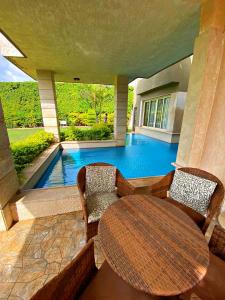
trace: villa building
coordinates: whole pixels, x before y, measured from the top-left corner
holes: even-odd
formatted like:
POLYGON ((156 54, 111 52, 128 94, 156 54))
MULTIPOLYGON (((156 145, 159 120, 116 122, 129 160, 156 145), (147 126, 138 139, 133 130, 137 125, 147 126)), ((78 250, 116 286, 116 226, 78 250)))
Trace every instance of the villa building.
POLYGON ((178 143, 179 140, 187 91, 192 57, 189 57, 167 68, 147 79, 142 79, 137 83, 134 108, 134 124, 135 132, 139 133, 171 143, 178 143))

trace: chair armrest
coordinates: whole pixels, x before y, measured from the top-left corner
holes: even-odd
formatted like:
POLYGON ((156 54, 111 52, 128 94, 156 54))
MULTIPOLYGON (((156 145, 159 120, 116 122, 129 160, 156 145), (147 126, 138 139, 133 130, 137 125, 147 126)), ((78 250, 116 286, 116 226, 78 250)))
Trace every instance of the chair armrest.
POLYGON ((150 186, 138 187, 135 190, 135 194, 150 194, 159 198, 166 198, 167 196, 167 192, 169 189, 173 179, 174 171, 171 172, 165 176, 159 181, 158 182, 151 185, 150 186))
POLYGON ((164 198, 167 197, 167 192, 170 188, 173 179, 174 173, 174 171, 172 171, 165 176, 158 182, 150 186, 151 190, 151 194, 160 198, 164 198))
POLYGON ((85 167, 82 167, 78 173, 77 178, 77 186, 80 196, 81 203, 84 217, 85 222, 87 223, 88 219, 88 215, 87 204, 86 200, 84 196, 85 190, 86 170, 85 167))
POLYGON ((83 212, 84 219, 87 224, 88 221, 88 215, 87 202, 82 191, 79 189, 79 185, 78 188, 80 196, 81 203, 83 212))
POLYGON ((216 217, 217 218, 219 214, 221 206, 220 204, 216 205, 215 206, 215 202, 214 205, 209 209, 208 209, 206 218, 203 226, 202 229, 203 234, 205 234, 208 228, 214 217, 216 217))
POLYGON ((126 180, 118 170, 117 169, 116 181, 117 193, 120 197, 133 194, 135 193, 135 187, 126 180))

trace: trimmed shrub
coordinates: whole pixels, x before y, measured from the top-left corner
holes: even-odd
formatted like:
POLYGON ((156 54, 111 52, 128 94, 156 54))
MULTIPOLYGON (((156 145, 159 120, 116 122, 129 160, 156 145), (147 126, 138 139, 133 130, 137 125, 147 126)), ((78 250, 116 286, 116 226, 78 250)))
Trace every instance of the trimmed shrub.
POLYGON ((90 128, 86 129, 77 128, 75 127, 71 127, 67 128, 62 131, 61 132, 61 140, 67 141, 71 141, 76 140, 76 141, 93 140, 102 140, 110 138, 111 132, 110 128, 105 124, 96 124, 90 128))
POLYGON ((102 140, 106 139, 110 137, 111 131, 109 127, 105 124, 98 124, 94 125, 90 131, 92 131, 92 139, 95 140, 95 139, 98 140, 102 140))
POLYGON ((88 110, 87 115, 86 124, 89 126, 91 126, 95 124, 96 122, 96 115, 94 110, 88 110))
POLYGON ((16 170, 19 172, 35 159, 34 158, 38 155, 43 151, 48 148, 50 144, 54 141, 54 135, 51 133, 44 132, 41 131, 22 140, 11 144, 12 155, 13 155, 16 170))
POLYGON ((74 126, 83 126, 87 125, 87 113, 76 113, 70 112, 72 113, 69 113, 68 117, 68 121, 69 125, 74 126))
POLYGON ((109 123, 106 124, 108 128, 109 128, 111 133, 113 133, 114 129, 114 125, 112 124, 107 124, 109 123))

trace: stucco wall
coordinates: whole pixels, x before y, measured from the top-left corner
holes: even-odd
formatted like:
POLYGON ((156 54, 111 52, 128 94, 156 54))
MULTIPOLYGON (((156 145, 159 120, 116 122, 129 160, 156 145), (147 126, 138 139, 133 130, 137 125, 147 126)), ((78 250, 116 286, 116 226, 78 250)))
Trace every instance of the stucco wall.
POLYGON ((138 82, 137 87, 137 94, 142 94, 150 91, 156 88, 164 87, 168 85, 171 85, 171 83, 177 83, 176 88, 175 90, 187 92, 190 70, 192 58, 190 57, 189 57, 167 68, 155 75, 147 79, 143 79, 138 82))
MULTIPOLYGON (((143 110, 142 106, 143 106, 144 101, 149 100, 156 97, 170 95, 171 101, 169 108, 169 116, 167 130, 170 134, 176 133, 176 134, 180 133, 182 122, 186 93, 188 86, 189 77, 191 64, 191 59, 190 57, 164 70, 159 73, 148 79, 143 79, 138 82, 136 89, 134 105, 136 108, 135 127, 142 127, 143 110)), ((153 132, 150 128, 148 132, 153 132)), ((140 132, 140 128, 138 129, 140 132)))

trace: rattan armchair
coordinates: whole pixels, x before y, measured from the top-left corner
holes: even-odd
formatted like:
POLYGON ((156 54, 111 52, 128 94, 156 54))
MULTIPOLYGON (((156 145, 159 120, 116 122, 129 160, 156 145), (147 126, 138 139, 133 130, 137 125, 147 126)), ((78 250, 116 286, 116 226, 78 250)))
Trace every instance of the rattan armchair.
POLYGON ((157 298, 137 290, 132 287, 119 277, 110 267, 105 261, 99 270, 95 267, 94 250, 94 242, 92 238, 85 246, 77 257, 73 259, 69 265, 63 270, 40 289, 30 300, 90 300, 94 299, 97 300, 114 300, 118 299, 129 300, 153 300, 157 298))
POLYGON ((168 197, 168 192, 172 183, 175 171, 170 172, 165 176, 158 182, 150 186, 144 187, 136 188, 135 193, 148 194, 164 199, 169 202, 175 205, 181 209, 189 215, 196 223, 201 229, 204 234, 208 227, 214 216, 216 216, 219 212, 220 207, 224 197, 224 188, 222 182, 215 176, 205 171, 195 168, 178 168, 182 171, 203 178, 216 182, 217 184, 216 188, 211 198, 206 217, 205 217, 192 209, 168 197))
POLYGON ((213 233, 209 242, 210 258, 210 262, 207 273, 201 282, 196 285, 193 289, 182 295, 180 295, 180 299, 185 300, 192 300, 196 299, 201 300, 225 300, 225 229, 218 225, 216 225, 214 229, 213 233))
MULTIPOLYGON (((87 199, 85 198, 86 176, 86 167, 82 167, 79 171, 77 177, 77 184, 80 195, 81 202, 82 206, 86 232, 86 241, 87 241, 94 236, 97 235, 98 225, 99 221, 91 222, 88 221, 89 213, 88 215, 87 199)), ((134 193, 135 189, 122 175, 118 169, 116 169, 116 192, 119 197, 125 196, 134 193)), ((105 163, 99 162, 97 163, 90 164, 87 166, 111 166, 113 165, 105 163)))
POLYGON ((225 229, 220 226, 221 225, 216 225, 214 228, 213 233, 209 242, 209 248, 211 252, 215 255, 219 257, 225 262, 225 229))

